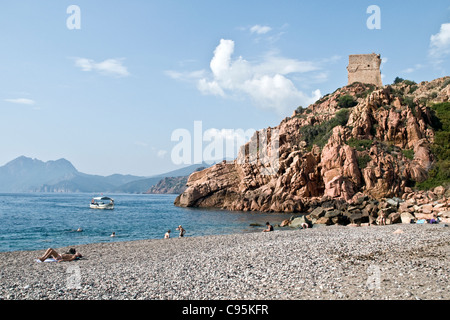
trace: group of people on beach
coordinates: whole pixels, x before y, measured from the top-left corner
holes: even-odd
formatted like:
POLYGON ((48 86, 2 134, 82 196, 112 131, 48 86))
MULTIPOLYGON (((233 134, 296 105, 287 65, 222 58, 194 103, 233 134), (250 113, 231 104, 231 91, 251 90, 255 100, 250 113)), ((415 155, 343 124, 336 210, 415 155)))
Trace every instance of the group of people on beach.
MULTIPOLYGON (((182 226, 183 225, 180 225, 175 229, 179 231, 179 238, 184 237, 184 235, 186 231, 182 226)), ((268 222, 266 222, 266 229, 263 230, 263 232, 269 232, 274 231, 274 229, 272 225, 268 222)), ((171 230, 170 229, 165 233, 164 238, 165 239, 169 239, 170 237, 171 230)))
MULTIPOLYGON (((49 258, 53 258, 58 262, 78 260, 83 256, 78 252, 73 248, 69 250, 69 252, 62 254, 58 252, 53 248, 49 248, 44 254, 43 256, 38 258, 42 263, 49 258)), ((180 224, 175 230, 179 231, 179 237, 181 238, 185 236, 186 230, 180 224)), ((263 232, 270 232, 274 230, 273 226, 268 222, 266 222, 266 229, 263 230, 263 232)), ((164 234, 164 239, 169 239, 171 231, 170 229, 164 234)), ((83 231, 80 227, 76 232, 81 232, 83 231)), ((115 237, 115 232, 111 233, 111 237, 115 237)))
MULTIPOLYGON (((181 226, 183 225, 180 225, 175 229, 179 231, 179 238, 184 237, 186 230, 181 226)), ((170 238, 170 236, 171 230, 169 229, 165 234, 164 239, 166 239, 170 238)), ((116 233, 115 232, 111 232, 113 233, 109 236, 112 237, 116 237, 116 233)), ((79 228, 75 231, 79 232, 83 232, 83 229, 81 228, 79 228)))
MULTIPOLYGON (((186 232, 186 230, 181 226, 183 225, 179 225, 176 229, 178 232, 179 230, 179 238, 184 237, 184 236, 186 232)), ((165 239, 169 239, 170 237, 171 230, 170 229, 165 233, 164 238, 165 239)))

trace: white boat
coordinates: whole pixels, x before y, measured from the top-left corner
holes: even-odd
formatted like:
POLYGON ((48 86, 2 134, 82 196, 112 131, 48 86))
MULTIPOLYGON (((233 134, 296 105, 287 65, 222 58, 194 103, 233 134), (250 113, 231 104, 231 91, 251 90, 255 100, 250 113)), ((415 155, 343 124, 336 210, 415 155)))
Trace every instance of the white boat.
POLYGON ((112 198, 104 196, 100 197, 94 197, 91 201, 90 208, 95 209, 107 209, 111 210, 114 209, 114 201, 112 198))

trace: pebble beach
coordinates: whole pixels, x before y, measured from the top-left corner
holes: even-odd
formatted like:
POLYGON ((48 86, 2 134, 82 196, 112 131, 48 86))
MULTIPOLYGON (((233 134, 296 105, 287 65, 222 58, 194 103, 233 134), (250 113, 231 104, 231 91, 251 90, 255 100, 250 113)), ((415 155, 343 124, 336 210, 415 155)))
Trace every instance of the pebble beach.
MULTIPOLYGON (((137 299, 158 300, 346 300, 450 300, 450 228, 442 224, 430 225, 409 225, 397 224, 386 226, 354 227, 334 226, 289 230, 276 228, 274 232, 208 236, 91 244, 75 247, 84 256, 81 260, 69 262, 51 262, 39 263, 34 260, 43 254, 47 248, 36 251, 0 252, 0 300, 133 300, 137 299)), ((71 246, 56 249, 61 252, 67 251, 71 246)))

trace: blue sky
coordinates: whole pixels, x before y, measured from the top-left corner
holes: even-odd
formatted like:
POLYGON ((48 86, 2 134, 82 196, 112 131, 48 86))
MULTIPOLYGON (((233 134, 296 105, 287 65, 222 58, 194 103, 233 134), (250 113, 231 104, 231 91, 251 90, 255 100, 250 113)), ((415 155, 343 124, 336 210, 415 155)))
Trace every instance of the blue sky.
POLYGON ((417 81, 429 81, 449 74, 450 50, 450 2, 446 1, 302 1, 298 0, 258 1, 217 1, 195 0, 186 1, 104 0, 93 1, 71 0, 19 1, 5 0, 0 3, 0 166, 21 155, 48 161, 66 157, 79 170, 86 173, 105 175, 116 173, 148 176, 178 168, 170 155, 177 142, 170 139, 176 129, 184 129, 194 134, 194 121, 201 121, 203 133, 210 129, 225 136, 232 130, 248 130, 275 126, 301 104, 304 108, 319 97, 347 84, 348 55, 375 52, 382 55, 383 84, 390 84, 396 76, 417 81), (366 21, 373 15, 366 11, 371 4, 380 7, 381 29, 369 29, 366 21), (73 14, 66 9, 71 5, 78 5, 81 29, 69 29, 66 22, 73 14))

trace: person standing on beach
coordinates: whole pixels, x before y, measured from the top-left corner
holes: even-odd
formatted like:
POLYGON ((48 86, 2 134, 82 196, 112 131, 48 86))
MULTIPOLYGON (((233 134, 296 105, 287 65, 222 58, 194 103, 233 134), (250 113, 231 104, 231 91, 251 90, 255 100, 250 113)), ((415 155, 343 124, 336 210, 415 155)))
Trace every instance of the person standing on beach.
POLYGON ((180 233, 179 234, 180 239, 182 236, 183 238, 186 231, 180 224, 178 228, 176 228, 177 231, 178 229, 180 233))
POLYGON ((381 212, 380 225, 386 225, 387 212, 386 211, 383 211, 381 212))

